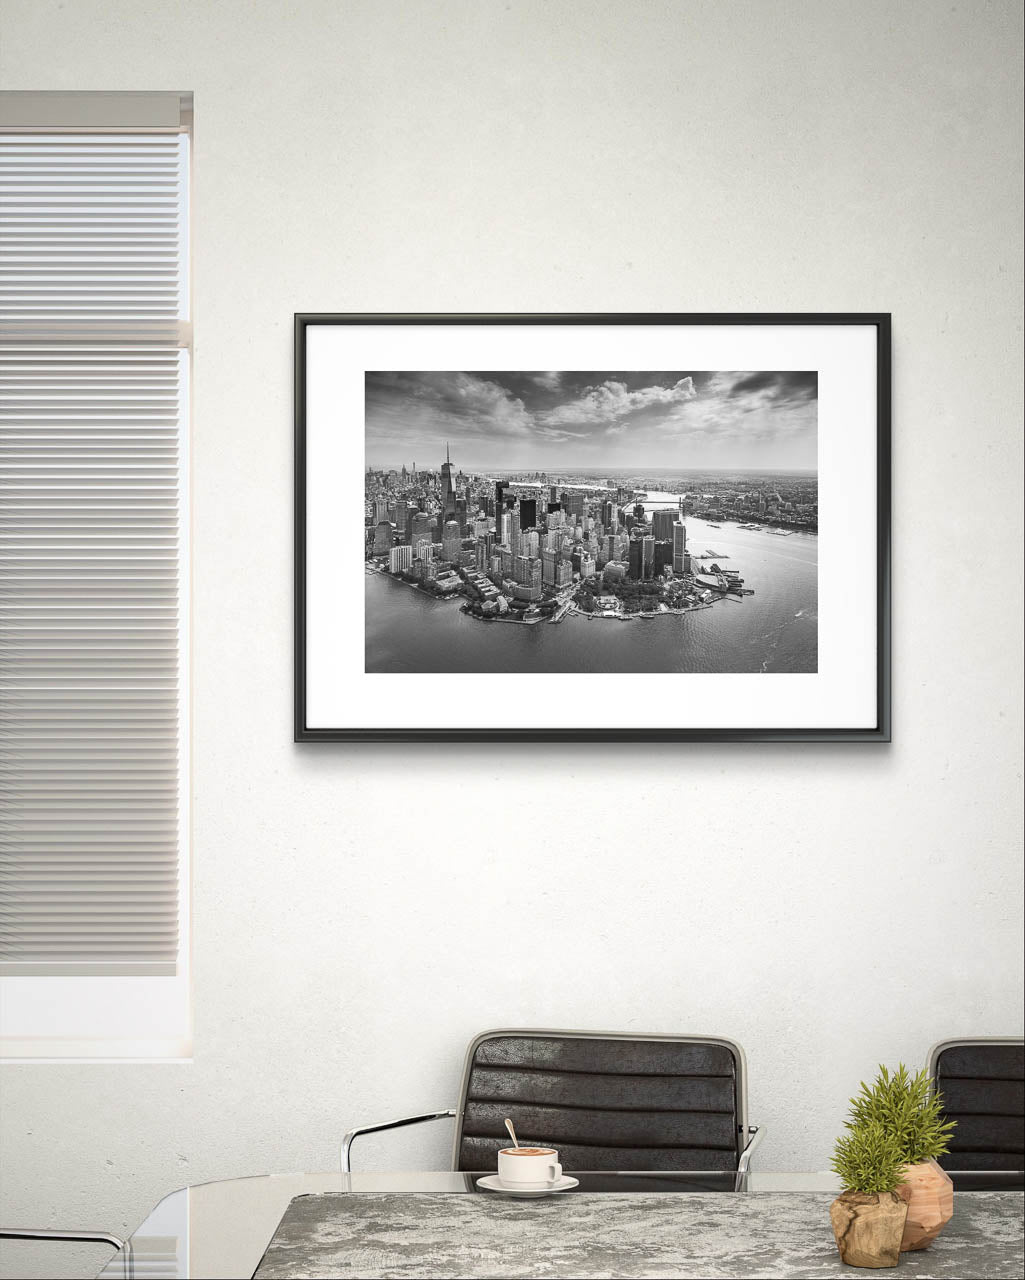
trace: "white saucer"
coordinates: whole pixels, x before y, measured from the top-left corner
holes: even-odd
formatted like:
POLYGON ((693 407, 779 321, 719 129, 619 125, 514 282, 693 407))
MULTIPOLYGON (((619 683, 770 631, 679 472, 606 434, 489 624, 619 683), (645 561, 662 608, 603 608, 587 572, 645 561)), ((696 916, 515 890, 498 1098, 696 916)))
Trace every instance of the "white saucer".
POLYGON ((547 1186, 536 1188, 525 1188, 503 1183, 497 1175, 489 1175, 477 1179, 477 1185, 485 1189, 516 1198, 541 1198, 560 1192, 568 1190, 579 1185, 579 1180, 564 1174, 557 1182, 547 1186))

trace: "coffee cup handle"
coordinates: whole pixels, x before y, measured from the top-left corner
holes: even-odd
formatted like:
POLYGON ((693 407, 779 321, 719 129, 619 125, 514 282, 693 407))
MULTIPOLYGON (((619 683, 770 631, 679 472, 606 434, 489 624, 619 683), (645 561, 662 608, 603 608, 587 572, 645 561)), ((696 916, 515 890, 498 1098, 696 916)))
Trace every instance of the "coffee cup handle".
POLYGON ((562 1177, 562 1168, 561 1164, 557 1162, 553 1162, 549 1167, 551 1175, 549 1181, 553 1184, 559 1182, 562 1177))

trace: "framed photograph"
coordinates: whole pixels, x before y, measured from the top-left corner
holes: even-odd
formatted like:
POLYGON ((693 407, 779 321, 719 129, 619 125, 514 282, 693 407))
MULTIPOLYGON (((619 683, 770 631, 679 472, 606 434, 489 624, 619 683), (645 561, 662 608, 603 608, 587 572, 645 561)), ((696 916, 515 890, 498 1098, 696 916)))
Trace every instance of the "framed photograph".
POLYGON ((568 314, 504 315, 300 314, 295 317, 295 736, 297 741, 890 741, 890 326, 888 314, 568 314))

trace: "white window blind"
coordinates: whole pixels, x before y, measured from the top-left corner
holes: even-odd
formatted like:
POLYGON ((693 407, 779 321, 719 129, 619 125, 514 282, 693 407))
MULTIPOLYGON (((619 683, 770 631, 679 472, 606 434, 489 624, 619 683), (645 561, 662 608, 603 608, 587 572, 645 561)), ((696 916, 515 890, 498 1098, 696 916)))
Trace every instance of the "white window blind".
POLYGON ((185 131, 0 132, 0 752, 0 973, 12 976, 158 976, 179 974, 184 934, 186 698, 186 429, 189 392, 188 200, 189 138, 185 131))

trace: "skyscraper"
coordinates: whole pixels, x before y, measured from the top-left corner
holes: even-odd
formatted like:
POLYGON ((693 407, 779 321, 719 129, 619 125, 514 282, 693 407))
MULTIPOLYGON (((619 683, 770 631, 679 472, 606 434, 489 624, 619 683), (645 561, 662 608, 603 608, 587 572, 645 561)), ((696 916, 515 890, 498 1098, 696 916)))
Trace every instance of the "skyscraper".
POLYGON ((540 584, 542 571, 541 560, 525 555, 519 555, 514 558, 513 569, 515 580, 526 585, 532 584, 535 580, 540 584))
POLYGON ((442 538, 442 559, 454 563, 459 563, 462 547, 462 533, 458 520, 450 519, 444 523, 442 538))
POLYGON ((509 527, 508 542, 511 552, 514 557, 518 555, 520 551, 520 516, 518 510, 514 510, 510 513, 509 520, 509 527))
POLYGON ((518 587, 514 593, 518 598, 534 601, 540 599, 542 588, 542 563, 540 559, 520 555, 515 558, 513 564, 513 577, 518 587))
POLYGON ((687 559, 686 534, 686 526, 677 520, 672 527, 673 547, 672 565, 674 573, 682 574, 687 571, 685 567, 685 559, 687 559))
POLYGON ((413 548, 408 545, 400 545, 392 548, 389 553, 389 568, 392 573, 396 573, 408 570, 412 566, 413 554, 413 548))
POLYGON ((409 538, 410 543, 415 546, 420 540, 429 538, 430 532, 430 519, 426 512, 417 512, 412 515, 409 538))
POLYGON ((670 541, 673 535, 672 530, 678 518, 676 511, 670 508, 658 510, 654 512, 651 520, 652 534, 657 541, 670 541))
POLYGON ((522 498, 519 504, 520 524, 522 530, 530 529, 536 527, 537 519, 537 500, 522 498))
POLYGON ((584 514, 584 498, 582 494, 576 493, 564 495, 563 505, 566 511, 575 517, 573 523, 580 523, 584 514))
POLYGON ((456 516, 456 499, 452 476, 452 468, 448 446, 446 446, 446 461, 442 464, 441 471, 442 480, 441 485, 441 495, 442 507, 441 518, 443 523, 456 516))
POLYGON ((489 532, 478 535, 476 541, 476 567, 486 573, 490 565, 494 541, 494 535, 489 532))
POLYGON ((647 535, 642 538, 643 550, 643 576, 646 578, 652 578, 654 570, 654 561, 655 539, 651 535, 647 535))

